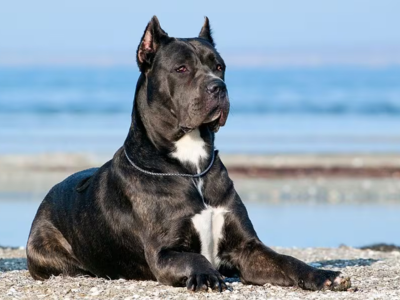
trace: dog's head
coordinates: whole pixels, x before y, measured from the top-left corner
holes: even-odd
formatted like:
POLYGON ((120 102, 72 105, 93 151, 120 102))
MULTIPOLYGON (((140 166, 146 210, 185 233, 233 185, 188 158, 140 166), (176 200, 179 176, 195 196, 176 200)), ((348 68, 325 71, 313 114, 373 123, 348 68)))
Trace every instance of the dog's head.
POLYGON ((215 132, 225 124, 229 111, 229 102, 226 85, 224 81, 225 63, 217 51, 212 37, 208 17, 206 19, 198 37, 194 38, 171 38, 161 27, 158 19, 154 16, 147 26, 137 50, 137 61, 139 68, 147 83, 147 103, 151 113, 155 112, 174 121, 168 123, 175 124, 177 128, 185 133, 197 128, 203 124, 207 124, 211 130, 215 132))

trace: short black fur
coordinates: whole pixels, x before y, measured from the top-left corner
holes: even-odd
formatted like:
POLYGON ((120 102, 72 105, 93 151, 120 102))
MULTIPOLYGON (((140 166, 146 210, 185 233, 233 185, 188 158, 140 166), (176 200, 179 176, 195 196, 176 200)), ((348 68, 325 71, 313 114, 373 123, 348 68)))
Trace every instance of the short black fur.
POLYGON ((124 144, 115 154, 112 159, 99 168, 89 169, 72 175, 52 188, 41 204, 33 222, 27 246, 28 268, 34 279, 44 280, 53 275, 88 275, 115 279, 120 278, 146 280, 156 280, 167 285, 184 286, 191 290, 215 289, 222 290, 226 288, 222 275, 238 274, 244 283, 261 284, 269 283, 315 290, 335 287, 334 280, 340 273, 316 269, 292 257, 278 254, 261 243, 255 232, 244 205, 236 192, 226 169, 218 156, 209 172, 203 176, 202 196, 190 178, 155 176, 145 174, 132 167, 124 155, 124 149, 137 165, 151 172, 168 173, 196 173, 209 165, 216 131, 225 124, 229 111, 229 101, 224 79, 225 63, 215 48, 207 17, 199 37, 183 39, 169 37, 161 27, 156 17, 152 18, 144 33, 137 52, 137 59, 141 74, 137 84, 130 128, 124 144), (216 268, 201 254, 201 242, 199 234, 193 224, 192 218, 204 210, 206 205, 210 207, 225 207, 227 211, 218 248, 218 256, 222 263, 216 268), (198 167, 181 161, 172 155, 176 149, 176 141, 195 130, 199 131, 208 157, 200 160, 198 167))

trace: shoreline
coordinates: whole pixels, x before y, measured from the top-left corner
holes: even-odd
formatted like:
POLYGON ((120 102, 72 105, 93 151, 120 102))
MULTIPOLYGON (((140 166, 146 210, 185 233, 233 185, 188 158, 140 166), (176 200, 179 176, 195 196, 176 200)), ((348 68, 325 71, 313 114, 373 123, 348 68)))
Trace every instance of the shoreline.
MULTIPOLYGON (((253 177, 268 177, 273 176, 282 177, 292 176, 296 177, 300 175, 347 176, 382 177, 400 177, 400 153, 391 153, 367 154, 363 153, 343 154, 281 154, 277 155, 271 154, 228 154, 222 153, 220 157, 230 173, 253 177)), ((99 167, 107 161, 112 158, 112 155, 89 153, 65 153, 55 152, 53 153, 27 154, 0 154, 0 169, 6 172, 29 170, 54 172, 61 171, 66 171, 75 172, 86 168, 99 167)))
MULTIPOLYGON (((315 155, 309 154, 263 155, 221 154, 221 158, 228 170, 238 192, 246 201, 276 204, 283 203, 358 204, 370 203, 383 204, 400 204, 400 154, 380 154, 315 155)), ((27 199, 32 200, 42 199, 50 188, 73 173, 85 169, 100 166, 112 157, 107 155, 84 153, 43 153, 27 155, 0 155, 0 202, 10 199, 17 200, 27 199)))

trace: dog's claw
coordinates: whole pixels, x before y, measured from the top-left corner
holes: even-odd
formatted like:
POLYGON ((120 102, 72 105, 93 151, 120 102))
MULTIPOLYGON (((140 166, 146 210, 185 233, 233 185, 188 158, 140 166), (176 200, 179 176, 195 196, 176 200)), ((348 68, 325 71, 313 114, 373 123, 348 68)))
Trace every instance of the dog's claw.
POLYGON ((221 293, 226 290, 228 289, 228 288, 224 281, 222 280, 220 280, 219 285, 219 292, 221 293))
POLYGON ((340 291, 344 291, 348 290, 351 286, 351 281, 349 277, 344 277, 339 275, 333 280, 327 279, 324 284, 323 289, 324 290, 340 291))
POLYGON ((349 277, 344 277, 340 275, 340 272, 320 269, 316 269, 310 274, 305 278, 298 280, 298 286, 304 289, 309 290, 321 290, 342 291, 347 291, 351 286, 351 281, 349 277))
POLYGON ((186 286, 189 291, 197 292, 202 291, 219 290, 217 291, 222 292, 228 288, 222 278, 219 275, 215 274, 195 274, 190 276, 189 276, 188 280, 187 278, 186 286))
POLYGON ((336 291, 344 291, 348 290, 351 286, 351 282, 350 277, 345 277, 339 276, 337 277, 336 277, 331 288, 331 290, 336 291))

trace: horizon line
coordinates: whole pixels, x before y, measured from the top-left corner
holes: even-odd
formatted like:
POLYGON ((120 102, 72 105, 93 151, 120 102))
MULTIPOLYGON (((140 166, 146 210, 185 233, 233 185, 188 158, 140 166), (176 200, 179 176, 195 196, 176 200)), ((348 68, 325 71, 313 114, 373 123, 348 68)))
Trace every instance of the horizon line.
MULTIPOLYGON (((262 51, 255 52, 247 51, 239 54, 237 51, 223 55, 225 61, 229 67, 248 67, 252 68, 257 67, 316 67, 339 66, 349 66, 372 67, 374 68, 396 66, 400 66, 400 52, 391 52, 381 51, 377 52, 331 53, 317 53, 307 52, 293 53, 281 51, 282 53, 262 51)), ((113 52, 104 54, 96 53, 92 55, 84 54, 54 55, 31 53, 26 55, 12 53, 4 54, 0 57, 0 66, 7 67, 19 67, 52 66, 56 67, 71 66, 106 67, 131 66, 136 64, 135 55, 130 52, 113 52)))

